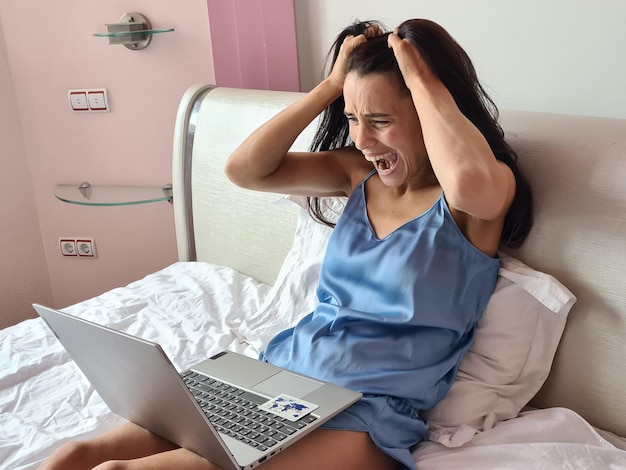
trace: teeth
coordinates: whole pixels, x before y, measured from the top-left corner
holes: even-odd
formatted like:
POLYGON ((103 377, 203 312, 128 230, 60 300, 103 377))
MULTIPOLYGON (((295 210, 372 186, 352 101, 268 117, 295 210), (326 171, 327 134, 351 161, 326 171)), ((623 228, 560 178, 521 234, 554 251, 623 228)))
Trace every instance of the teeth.
POLYGON ((397 154, 393 152, 386 152, 388 153, 373 155, 364 155, 365 159, 370 162, 380 171, 385 171, 390 169, 395 166, 395 164, 398 158, 397 154))
POLYGON ((386 156, 391 155, 391 153, 385 153, 387 154, 372 156, 365 156, 366 160, 370 161, 371 162, 378 162, 385 159, 386 156))

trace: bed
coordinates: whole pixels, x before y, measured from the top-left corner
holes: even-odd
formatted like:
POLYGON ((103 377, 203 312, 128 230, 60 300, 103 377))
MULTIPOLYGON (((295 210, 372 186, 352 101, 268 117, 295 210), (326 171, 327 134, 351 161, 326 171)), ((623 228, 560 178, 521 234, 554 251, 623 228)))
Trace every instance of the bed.
MULTIPOLYGON (((500 119, 532 185, 536 200, 536 223, 524 247, 501 253, 501 269, 496 290, 479 324, 475 341, 448 396, 426 415, 432 423, 428 439, 412 450, 418 469, 626 469, 626 428, 626 238, 626 120, 504 110, 500 119)), ((174 207, 179 261, 128 285, 68 307, 65 311, 160 343, 179 371, 225 348, 255 357, 273 335, 312 309, 317 275, 330 229, 312 222, 299 198, 246 191, 229 184, 222 171, 225 158, 251 130, 299 97, 300 93, 221 88, 203 84, 190 87, 183 96, 177 114, 173 152, 174 207)), ((55 448, 65 441, 88 438, 121 424, 124 420, 110 412, 41 320, 31 319, 0 331, 0 469, 33 469, 55 448)), ((339 197, 323 200, 329 216, 340 215, 344 201, 339 197)), ((307 148, 314 128, 310 126, 293 146, 299 149, 307 148)))

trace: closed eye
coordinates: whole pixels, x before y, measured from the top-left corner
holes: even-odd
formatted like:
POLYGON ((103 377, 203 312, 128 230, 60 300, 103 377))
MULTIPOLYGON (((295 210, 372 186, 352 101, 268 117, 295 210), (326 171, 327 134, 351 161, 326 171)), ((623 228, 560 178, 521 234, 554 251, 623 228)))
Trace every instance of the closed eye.
POLYGON ((369 122, 372 126, 377 127, 383 127, 387 126, 391 124, 392 120, 390 115, 386 113, 369 113, 364 116, 369 122))
MULTIPOLYGON (((388 119, 381 119, 376 117, 376 115, 370 116, 365 116, 369 124, 374 127, 384 127, 388 126, 392 121, 388 119)), ((350 125, 355 125, 359 123, 358 119, 356 115, 345 113, 345 117, 350 125)))

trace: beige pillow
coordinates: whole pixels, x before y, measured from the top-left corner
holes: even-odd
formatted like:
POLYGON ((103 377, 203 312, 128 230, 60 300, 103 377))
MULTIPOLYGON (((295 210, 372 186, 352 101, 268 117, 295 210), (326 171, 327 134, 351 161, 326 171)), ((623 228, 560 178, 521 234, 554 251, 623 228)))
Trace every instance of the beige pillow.
POLYGON ((470 441, 475 434, 491 428, 500 421, 516 417, 539 390, 547 378, 570 310, 576 299, 563 285, 552 276, 536 271, 513 258, 501 253, 501 267, 495 290, 478 324, 474 342, 461 364, 458 375, 449 392, 435 408, 423 414, 430 424, 429 439, 450 447, 458 447, 470 441))

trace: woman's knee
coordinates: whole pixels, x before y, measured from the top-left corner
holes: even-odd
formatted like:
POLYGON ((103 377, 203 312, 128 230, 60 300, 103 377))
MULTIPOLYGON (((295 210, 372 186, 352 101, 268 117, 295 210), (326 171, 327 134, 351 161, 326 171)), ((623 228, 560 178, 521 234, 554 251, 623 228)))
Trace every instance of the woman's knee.
POLYGON ((89 461, 89 458, 92 453, 90 449, 90 445, 86 442, 80 441, 71 441, 62 445, 54 451, 38 468, 38 470, 52 470, 74 468, 78 469, 85 467, 89 461))
POLYGON ((129 461, 119 460, 113 460, 102 463, 96 467, 93 468, 93 470, 124 470, 129 468, 129 461))

